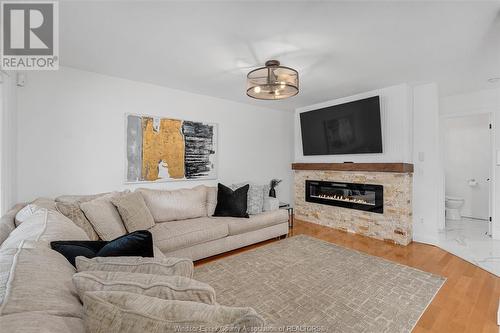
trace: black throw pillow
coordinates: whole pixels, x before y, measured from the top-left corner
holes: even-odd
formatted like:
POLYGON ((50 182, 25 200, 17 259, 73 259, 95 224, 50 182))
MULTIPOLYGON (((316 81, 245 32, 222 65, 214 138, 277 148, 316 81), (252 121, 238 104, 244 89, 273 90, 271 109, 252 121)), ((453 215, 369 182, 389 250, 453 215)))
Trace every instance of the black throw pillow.
POLYGON ((153 242, 151 233, 146 230, 139 230, 117 238, 111 241, 55 241, 51 242, 52 249, 64 255, 71 264, 76 267, 75 260, 76 256, 83 256, 88 258, 101 257, 126 256, 130 256, 153 257, 153 242))
POLYGON ((249 184, 248 184, 233 191, 232 189, 219 183, 218 186, 217 203, 215 211, 213 216, 224 217, 237 217, 248 218, 249 216, 247 213, 247 196, 249 188, 249 184))

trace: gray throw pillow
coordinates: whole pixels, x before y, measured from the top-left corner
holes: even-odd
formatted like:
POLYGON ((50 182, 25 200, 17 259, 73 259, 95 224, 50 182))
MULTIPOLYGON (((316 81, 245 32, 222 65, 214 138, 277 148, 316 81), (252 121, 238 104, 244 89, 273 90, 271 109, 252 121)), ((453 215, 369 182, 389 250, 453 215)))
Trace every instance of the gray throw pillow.
POLYGON ((249 215, 253 215, 257 214, 262 213, 263 209, 264 191, 264 185, 258 185, 247 182, 243 182, 245 183, 234 184, 229 187, 234 190, 243 186, 249 183, 249 188, 247 196, 247 212, 249 215))

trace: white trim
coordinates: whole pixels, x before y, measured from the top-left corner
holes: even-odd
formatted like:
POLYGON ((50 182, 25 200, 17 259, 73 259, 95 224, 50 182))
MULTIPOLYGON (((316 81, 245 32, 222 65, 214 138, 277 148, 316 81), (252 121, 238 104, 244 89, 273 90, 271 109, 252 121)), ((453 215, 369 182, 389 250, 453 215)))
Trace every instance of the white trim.
POLYGON ((415 242, 426 244, 439 247, 439 241, 437 237, 430 237, 426 235, 422 235, 416 234, 414 232, 412 241, 415 242))

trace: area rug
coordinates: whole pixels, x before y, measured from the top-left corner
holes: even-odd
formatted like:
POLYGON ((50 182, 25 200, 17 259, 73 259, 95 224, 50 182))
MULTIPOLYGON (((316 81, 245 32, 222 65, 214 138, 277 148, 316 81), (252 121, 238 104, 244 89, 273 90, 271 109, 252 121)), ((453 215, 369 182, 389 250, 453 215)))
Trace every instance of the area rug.
POLYGON ((445 281, 442 277, 303 235, 299 235, 233 256, 199 266, 195 270, 195 279, 206 282, 215 288, 218 304, 232 306, 251 306, 266 320, 266 331, 289 332, 410 332, 445 281))

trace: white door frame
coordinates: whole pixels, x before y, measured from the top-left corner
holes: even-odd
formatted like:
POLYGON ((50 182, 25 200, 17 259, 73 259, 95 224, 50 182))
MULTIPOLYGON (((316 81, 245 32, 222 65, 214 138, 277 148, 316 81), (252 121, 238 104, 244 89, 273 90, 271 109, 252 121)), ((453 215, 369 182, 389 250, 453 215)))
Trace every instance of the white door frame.
MULTIPOLYGON (((478 109, 472 109, 469 111, 445 114, 440 114, 440 138, 441 152, 444 152, 444 138, 443 121, 441 120, 452 118, 464 117, 478 115, 483 115, 485 114, 489 116, 491 126, 492 126, 490 133, 490 150, 491 148, 490 161, 491 161, 489 175, 490 173, 489 198, 489 215, 491 219, 488 232, 495 238, 500 238, 500 235, 492 235, 494 230, 493 225, 498 222, 496 219, 496 209, 495 205, 496 199, 495 194, 496 182, 495 171, 497 163, 496 140, 496 123, 495 110, 488 108, 480 108, 478 109)), ((444 230, 445 226, 445 219, 441 219, 438 223, 438 230, 444 230)), ((444 168, 444 163, 442 167, 443 169, 442 176, 445 177, 444 168)), ((445 179, 443 179, 443 184, 445 184, 445 179)))

